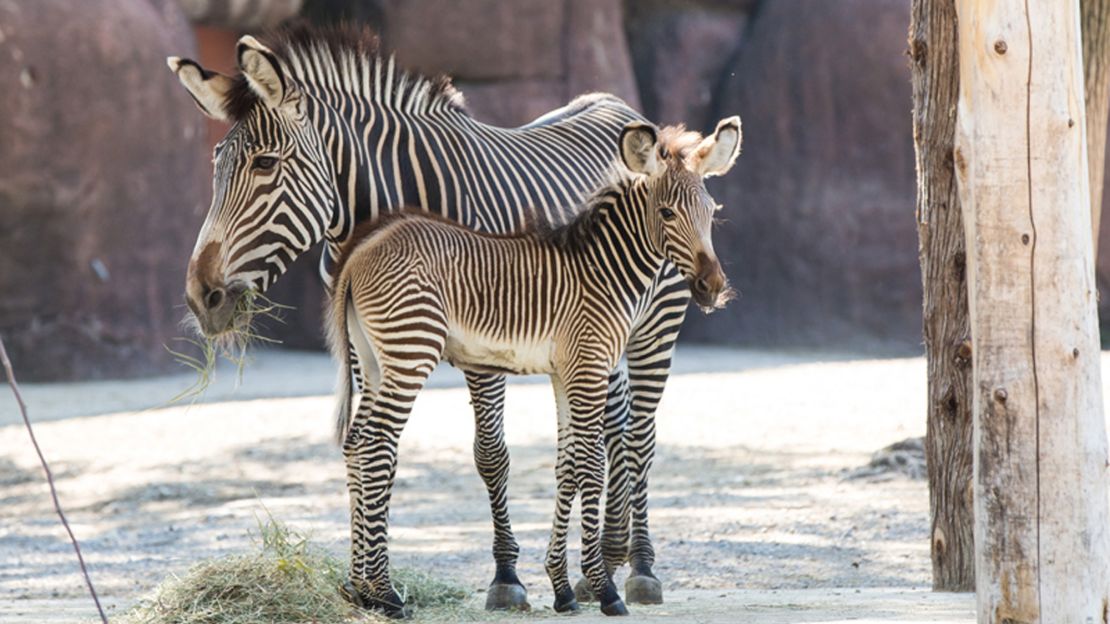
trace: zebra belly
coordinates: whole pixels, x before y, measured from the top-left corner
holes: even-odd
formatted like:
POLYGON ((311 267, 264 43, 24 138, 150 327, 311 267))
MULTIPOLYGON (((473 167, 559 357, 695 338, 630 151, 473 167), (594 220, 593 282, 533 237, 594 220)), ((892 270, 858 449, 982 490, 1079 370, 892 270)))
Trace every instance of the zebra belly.
POLYGON ((553 372, 553 363, 554 344, 552 340, 505 339, 462 331, 449 331, 445 345, 443 358, 456 367, 467 371, 504 374, 544 374, 553 372))

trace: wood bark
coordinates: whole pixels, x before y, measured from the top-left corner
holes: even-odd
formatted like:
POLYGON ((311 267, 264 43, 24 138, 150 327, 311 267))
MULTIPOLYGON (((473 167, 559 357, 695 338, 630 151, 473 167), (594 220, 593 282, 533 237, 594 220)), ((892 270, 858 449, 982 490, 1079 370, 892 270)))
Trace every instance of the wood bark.
POLYGON ((1088 155, 1092 229, 1095 254, 1097 259, 1102 199, 1104 187, 1104 170, 1107 124, 1110 113, 1110 0, 1081 0, 1081 29, 1083 41, 1083 52, 1088 155))
POLYGON ((1079 12, 1079 0, 1055 0, 1051 2, 957 0, 960 80, 955 160, 966 233, 973 365, 976 584, 979 622, 1018 623, 1105 622, 1110 595, 1110 550, 1106 431, 1102 411, 1079 12))
POLYGON ((912 0, 909 40, 913 90, 913 125, 917 174, 916 210, 923 289, 923 333, 928 365, 927 432, 925 442, 930 498, 933 589, 941 591, 973 591, 974 585, 972 478, 972 446, 970 337, 966 281, 964 232, 952 158, 954 142, 958 88, 957 24, 954 0, 912 0))

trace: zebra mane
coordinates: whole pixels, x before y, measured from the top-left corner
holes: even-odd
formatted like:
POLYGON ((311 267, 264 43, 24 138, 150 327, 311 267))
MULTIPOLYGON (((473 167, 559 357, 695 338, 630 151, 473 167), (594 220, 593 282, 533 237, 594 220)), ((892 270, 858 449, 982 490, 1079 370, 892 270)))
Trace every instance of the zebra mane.
POLYGON ((609 217, 612 207, 616 205, 631 184, 634 178, 620 168, 615 166, 609 171, 607 183, 581 203, 571 219, 562 225, 554 225, 542 220, 533 220, 526 228, 541 240, 566 251, 577 252, 583 250, 597 236, 600 226, 609 217))
MULTIPOLYGON (((280 60, 284 71, 292 73, 291 79, 295 84, 334 91, 331 84, 320 84, 319 76, 307 75, 300 68, 312 67, 312 75, 319 71, 338 76, 334 83, 342 85, 348 83, 342 78, 354 72, 348 81, 359 91, 351 94, 361 96, 367 101, 377 101, 375 94, 362 92, 363 74, 368 74, 371 85, 380 77, 382 102, 417 112, 427 112, 438 107, 466 112, 462 95, 445 75, 429 77, 407 70, 397 64, 393 56, 383 54, 379 37, 368 27, 344 23, 326 26, 316 26, 299 20, 269 32, 260 38, 280 60)), ((232 121, 239 121, 248 115, 259 99, 242 73, 232 75, 233 83, 225 99, 225 109, 232 121)))

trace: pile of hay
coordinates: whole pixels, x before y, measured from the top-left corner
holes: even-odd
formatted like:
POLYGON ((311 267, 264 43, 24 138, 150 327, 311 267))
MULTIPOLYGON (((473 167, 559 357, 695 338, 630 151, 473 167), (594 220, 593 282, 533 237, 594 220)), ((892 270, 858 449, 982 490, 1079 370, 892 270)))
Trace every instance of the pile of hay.
MULTIPOLYGON (((147 598, 124 614, 120 621, 132 624, 269 624, 285 622, 309 622, 330 623, 388 621, 354 608, 341 595, 339 589, 346 576, 346 563, 311 544, 305 536, 271 519, 260 526, 258 551, 204 561, 193 566, 183 577, 169 577, 147 598)), ((394 573, 394 583, 408 604, 417 608, 442 607, 457 613, 469 593, 463 588, 437 580, 426 574, 397 569, 394 573)))

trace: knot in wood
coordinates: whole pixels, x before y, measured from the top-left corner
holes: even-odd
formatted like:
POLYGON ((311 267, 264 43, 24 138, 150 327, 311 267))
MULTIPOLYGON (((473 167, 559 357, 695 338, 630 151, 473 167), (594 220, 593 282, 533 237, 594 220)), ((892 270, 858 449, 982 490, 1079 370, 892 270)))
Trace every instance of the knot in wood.
POLYGON ((927 52, 927 43, 925 39, 921 38, 915 38, 911 40, 909 54, 915 63, 923 66, 925 63, 927 52))
POLYGON ((970 359, 972 354, 972 345, 970 340, 964 339, 958 346, 956 352, 957 358, 965 361, 970 359))
POLYGON ((1021 240, 1024 245, 1028 245, 1031 239, 1030 238, 1029 234, 1022 234, 1021 239, 1021 240))
POLYGON ((996 53, 1000 55, 1004 55, 1007 51, 1008 47, 1005 41, 1000 39, 994 43, 994 49, 996 53))
POLYGON ((995 400, 1003 403, 1007 401, 1008 395, 1004 388, 999 388, 994 391, 993 395, 995 400))

